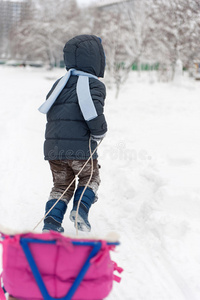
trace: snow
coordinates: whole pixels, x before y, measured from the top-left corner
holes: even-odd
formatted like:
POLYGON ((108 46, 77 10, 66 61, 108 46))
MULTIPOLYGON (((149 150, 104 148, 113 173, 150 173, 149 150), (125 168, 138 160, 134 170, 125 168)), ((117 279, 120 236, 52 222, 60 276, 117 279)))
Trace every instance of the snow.
MULTIPOLYGON (((112 231, 119 234, 121 244, 112 256, 124 270, 121 283, 115 283, 112 292, 107 299, 112 300, 122 299, 127 300, 196 300, 200 298, 200 284, 199 280, 200 268, 200 187, 199 183, 200 173, 200 118, 199 82, 184 75, 179 82, 177 79, 174 83, 161 83, 151 79, 156 75, 152 73, 142 73, 140 77, 134 72, 121 90, 118 99, 114 98, 115 90, 108 90, 105 111, 109 127, 109 132, 98 150, 102 182, 99 191, 99 201, 91 208, 90 219, 93 228, 91 236, 105 236, 112 231)), ((63 75, 64 70, 47 71, 43 69, 17 68, 0 66, 1 87, 0 91, 1 107, 0 126, 1 130, 0 165, 0 224, 20 231, 31 230, 43 216, 45 204, 51 188, 52 180, 48 164, 43 159, 43 144, 46 118, 36 110, 43 103, 46 94, 56 79, 63 75)), ((69 220, 70 204, 64 222, 66 233, 75 234, 75 230, 69 220)), ((41 231, 42 225, 37 230, 41 231)))

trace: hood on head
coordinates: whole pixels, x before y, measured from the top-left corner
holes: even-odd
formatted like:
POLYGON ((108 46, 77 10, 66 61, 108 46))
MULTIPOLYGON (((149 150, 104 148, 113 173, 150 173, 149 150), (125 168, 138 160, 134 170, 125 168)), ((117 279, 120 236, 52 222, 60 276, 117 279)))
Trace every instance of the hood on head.
POLYGON ((64 54, 64 60, 67 70, 74 68, 94 75, 98 77, 104 77, 105 65, 105 54, 101 43, 101 39, 94 35, 80 35, 73 38, 66 43, 63 50, 64 54))

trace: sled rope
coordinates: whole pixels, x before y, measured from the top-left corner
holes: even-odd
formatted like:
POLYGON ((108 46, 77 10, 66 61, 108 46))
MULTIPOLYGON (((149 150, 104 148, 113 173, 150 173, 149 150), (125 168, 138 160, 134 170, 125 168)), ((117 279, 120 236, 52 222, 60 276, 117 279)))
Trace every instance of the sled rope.
MULTIPOLYGON (((37 228, 50 212, 55 206, 62 198, 70 187, 75 181, 76 179, 80 174, 85 167, 91 159, 92 162, 91 175, 93 171, 93 157, 92 159, 93 154, 97 151, 97 149, 101 143, 102 141, 102 140, 98 143, 96 147, 91 154, 91 145, 90 147, 91 142, 91 138, 90 137, 89 142, 90 156, 85 163, 81 169, 75 176, 74 178, 62 194, 54 204, 44 216, 36 225, 33 229, 33 231, 37 228)), ((89 179, 86 186, 87 187, 91 179, 90 177, 89 179)), ((77 215, 76 217, 76 228, 77 226, 77 215)), ((79 201, 82 198, 82 194, 80 198, 79 201)), ((84 193, 85 189, 84 188, 83 194, 84 193)), ((79 206, 80 206, 80 202, 79 202, 79 206)))
MULTIPOLYGON (((77 207, 75 220, 76 234, 78 237, 78 214, 81 201, 85 191, 87 188, 92 178, 93 172, 93 159, 92 154, 93 156, 91 149, 91 138, 90 136, 89 143, 89 147, 91 162, 91 171, 90 176, 87 183, 84 188, 84 190, 83 190, 79 200, 78 203, 77 207)), ((97 146, 95 150, 95 152, 97 148, 101 142, 100 140, 100 142, 97 146)))

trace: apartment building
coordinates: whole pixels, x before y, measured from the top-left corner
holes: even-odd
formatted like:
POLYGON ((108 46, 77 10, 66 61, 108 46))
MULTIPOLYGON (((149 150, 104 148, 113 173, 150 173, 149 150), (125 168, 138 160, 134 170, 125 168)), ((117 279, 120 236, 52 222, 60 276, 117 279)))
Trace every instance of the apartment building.
POLYGON ((12 28, 16 28, 22 19, 26 16, 28 8, 28 1, 22 0, 15 1, 13 0, 12 1, 0 0, 0 55, 1 57, 5 57, 9 56, 9 48, 10 36, 12 28))

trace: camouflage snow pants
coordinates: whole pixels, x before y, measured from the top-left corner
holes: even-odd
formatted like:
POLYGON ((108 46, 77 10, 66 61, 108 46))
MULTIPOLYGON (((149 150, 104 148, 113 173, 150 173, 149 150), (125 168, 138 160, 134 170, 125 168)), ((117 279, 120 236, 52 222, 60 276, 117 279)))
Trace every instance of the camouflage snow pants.
MULTIPOLYGON (((51 160, 49 162, 52 173, 54 186, 53 187, 50 194, 49 199, 58 199, 62 194, 67 187, 75 177, 83 166, 87 160, 51 160)), ((94 159, 93 162, 94 168, 92 177, 88 187, 92 189, 95 195, 97 191, 100 183, 99 168, 97 159, 94 159)), ((78 186, 85 186, 89 179, 91 172, 91 161, 89 161, 82 171, 78 177, 78 186)), ((72 197, 75 191, 76 183, 74 182, 70 187, 62 198, 62 199, 68 203, 72 197)))

